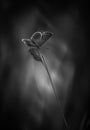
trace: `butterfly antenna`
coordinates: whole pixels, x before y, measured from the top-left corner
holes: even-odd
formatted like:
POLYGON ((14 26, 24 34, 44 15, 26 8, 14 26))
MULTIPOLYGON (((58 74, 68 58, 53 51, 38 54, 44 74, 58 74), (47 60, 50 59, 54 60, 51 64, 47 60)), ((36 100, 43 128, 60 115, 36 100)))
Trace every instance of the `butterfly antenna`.
POLYGON ((40 56, 42 60, 42 64, 43 64, 48 74, 51 84, 54 94, 55 97, 57 101, 57 103, 61 112, 63 118, 65 123, 66 128, 68 128, 68 124, 64 115, 63 111, 61 107, 61 104, 55 90, 53 82, 49 71, 47 66, 45 58, 40 52, 39 50, 39 52, 40 56))

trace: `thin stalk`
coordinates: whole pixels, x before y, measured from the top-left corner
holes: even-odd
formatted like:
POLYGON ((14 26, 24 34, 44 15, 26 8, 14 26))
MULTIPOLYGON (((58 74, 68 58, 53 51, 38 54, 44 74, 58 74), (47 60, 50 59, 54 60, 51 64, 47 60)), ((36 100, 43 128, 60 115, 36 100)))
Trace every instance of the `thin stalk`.
POLYGON ((59 108, 61 112, 63 118, 66 128, 68 128, 68 125, 65 117, 61 107, 61 104, 55 90, 53 82, 49 71, 47 66, 45 58, 40 52, 39 50, 39 52, 40 56, 42 61, 42 63, 44 66, 46 70, 49 77, 50 81, 54 94, 55 97, 59 108))

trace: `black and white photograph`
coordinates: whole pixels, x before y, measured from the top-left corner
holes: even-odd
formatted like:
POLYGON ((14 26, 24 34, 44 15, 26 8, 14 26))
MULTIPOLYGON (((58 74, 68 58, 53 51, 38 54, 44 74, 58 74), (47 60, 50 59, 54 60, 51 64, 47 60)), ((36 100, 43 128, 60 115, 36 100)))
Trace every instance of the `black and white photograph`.
POLYGON ((88 53, 89 33, 89 23, 88 4, 87 0, 81 1, 83 0, 35 0, 0 0, 0 130, 90 130, 90 99, 89 76, 89 57, 88 53))

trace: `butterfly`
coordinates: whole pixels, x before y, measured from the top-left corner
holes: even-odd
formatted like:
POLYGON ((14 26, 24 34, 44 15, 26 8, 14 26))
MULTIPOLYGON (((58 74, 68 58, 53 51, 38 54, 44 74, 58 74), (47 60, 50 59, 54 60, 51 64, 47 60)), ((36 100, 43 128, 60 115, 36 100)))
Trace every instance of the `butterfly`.
POLYGON ((42 61, 40 55, 40 51, 39 51, 42 45, 46 43, 45 42, 51 38, 53 34, 52 32, 46 31, 36 31, 31 37, 30 39, 22 39, 22 42, 28 46, 29 47, 29 51, 35 60, 40 61, 42 61))
POLYGON ((56 98, 57 102, 61 112, 62 112, 62 115, 66 126, 68 129, 68 125, 65 117, 64 116, 63 112, 62 111, 61 104, 60 103, 57 95, 54 88, 55 88, 53 84, 53 82, 49 71, 46 63, 45 57, 42 55, 41 54, 39 50, 40 50, 41 46, 45 44, 47 40, 48 40, 52 37, 53 33, 46 31, 42 32, 38 31, 36 32, 32 35, 30 39, 22 39, 22 42, 28 46, 29 48, 30 46, 29 51, 35 60, 40 61, 41 61, 45 68, 49 77, 53 91, 54 91, 54 94, 56 98))

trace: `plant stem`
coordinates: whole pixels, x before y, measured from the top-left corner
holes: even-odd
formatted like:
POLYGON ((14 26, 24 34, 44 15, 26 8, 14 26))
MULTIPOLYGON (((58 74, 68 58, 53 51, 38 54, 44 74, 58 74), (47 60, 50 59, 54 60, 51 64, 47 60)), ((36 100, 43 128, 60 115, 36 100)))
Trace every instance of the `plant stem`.
POLYGON ((42 60, 42 64, 43 64, 46 70, 49 77, 50 81, 54 94, 55 97, 60 110, 65 124, 66 128, 68 128, 68 125, 65 117, 61 107, 61 104, 55 90, 53 82, 49 71, 47 66, 45 58, 40 52, 39 50, 39 53, 42 60))

